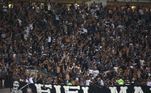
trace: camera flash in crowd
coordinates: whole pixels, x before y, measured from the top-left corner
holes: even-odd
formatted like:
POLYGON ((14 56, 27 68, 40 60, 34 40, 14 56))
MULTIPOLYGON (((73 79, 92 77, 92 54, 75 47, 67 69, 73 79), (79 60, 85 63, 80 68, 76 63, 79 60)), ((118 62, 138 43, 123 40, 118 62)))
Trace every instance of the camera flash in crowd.
POLYGON ((133 10, 136 9, 136 6, 131 6, 132 11, 133 10))

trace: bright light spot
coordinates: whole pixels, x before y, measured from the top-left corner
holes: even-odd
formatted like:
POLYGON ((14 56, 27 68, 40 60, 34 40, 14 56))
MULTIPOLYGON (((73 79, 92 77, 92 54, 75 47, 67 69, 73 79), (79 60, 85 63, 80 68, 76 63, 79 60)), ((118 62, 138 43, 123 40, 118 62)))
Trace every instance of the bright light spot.
POLYGON ((136 9, 136 6, 131 6, 132 9, 136 9))
POLYGON ((10 8, 13 8, 13 4, 8 4, 9 9, 10 8))

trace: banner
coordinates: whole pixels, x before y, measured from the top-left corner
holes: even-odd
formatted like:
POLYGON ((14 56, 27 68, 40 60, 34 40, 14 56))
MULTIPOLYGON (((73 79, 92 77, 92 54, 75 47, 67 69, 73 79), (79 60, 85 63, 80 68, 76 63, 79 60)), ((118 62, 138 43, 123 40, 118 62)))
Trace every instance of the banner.
POLYGON ((145 86, 127 85, 129 86, 120 86, 104 87, 105 86, 100 87, 95 85, 87 86, 73 86, 59 85, 55 85, 47 84, 49 85, 37 84, 32 84, 20 83, 19 90, 22 86, 23 87, 25 88, 21 89, 22 91, 22 93, 151 93, 151 87, 145 86), (26 87, 23 86, 27 85, 26 87))

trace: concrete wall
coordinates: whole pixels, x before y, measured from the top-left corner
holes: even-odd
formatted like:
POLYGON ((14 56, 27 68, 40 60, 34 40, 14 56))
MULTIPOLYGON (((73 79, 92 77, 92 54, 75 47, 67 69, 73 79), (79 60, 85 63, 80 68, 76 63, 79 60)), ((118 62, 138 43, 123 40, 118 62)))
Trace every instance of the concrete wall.
POLYGON ((102 3, 104 7, 107 3, 107 0, 92 0, 87 3, 89 4, 93 2, 100 3, 102 3))
MULTIPOLYGON (((139 2, 151 2, 151 0, 115 0, 118 1, 126 1, 139 2)), ((108 0, 111 1, 115 1, 113 0, 108 0)))
POLYGON ((10 89, 6 88, 7 89, 0 89, 0 93, 10 93, 10 89))

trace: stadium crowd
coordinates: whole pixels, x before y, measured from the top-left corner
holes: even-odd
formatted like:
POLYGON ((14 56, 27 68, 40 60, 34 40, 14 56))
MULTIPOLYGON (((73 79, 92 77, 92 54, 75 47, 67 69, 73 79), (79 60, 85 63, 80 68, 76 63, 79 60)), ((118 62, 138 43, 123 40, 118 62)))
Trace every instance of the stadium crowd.
POLYGON ((4 5, 0 7, 0 81, 5 80, 5 88, 11 85, 6 83, 15 80, 19 80, 24 82, 37 83, 55 84, 76 85, 85 85, 96 84, 100 86, 108 86, 117 85, 134 84, 139 85, 139 84, 151 86, 151 8, 146 8, 140 7, 132 8, 129 6, 114 7, 110 8, 102 6, 102 4, 96 4, 94 3, 90 5, 82 4, 83 5, 74 4, 70 5, 60 4, 56 4, 52 3, 48 4, 40 3, 42 4, 32 3, 18 3, 14 4, 4 5), (32 74, 26 74, 25 71, 26 71, 25 66, 32 66, 42 70, 46 74, 40 74, 40 73, 36 76, 32 74))

